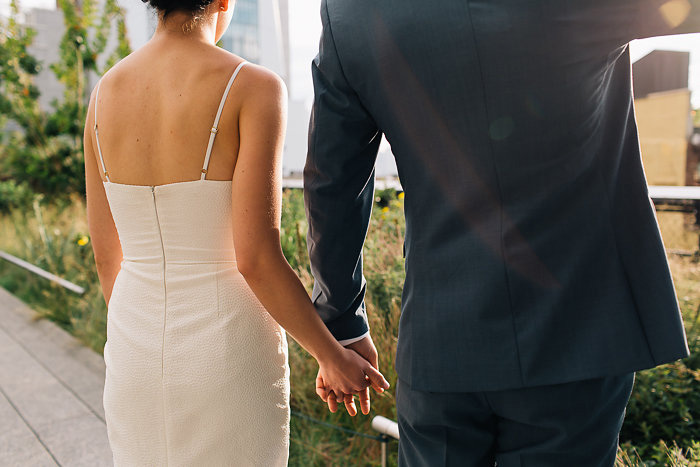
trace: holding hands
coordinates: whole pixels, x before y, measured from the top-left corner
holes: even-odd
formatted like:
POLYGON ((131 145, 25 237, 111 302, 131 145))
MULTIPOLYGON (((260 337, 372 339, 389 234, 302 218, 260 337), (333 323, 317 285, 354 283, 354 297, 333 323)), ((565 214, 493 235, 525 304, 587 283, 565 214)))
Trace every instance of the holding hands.
POLYGON ((323 401, 327 403, 330 411, 335 413, 339 403, 344 403, 351 417, 357 414, 354 398, 355 394, 359 395, 361 412, 366 415, 370 412, 370 403, 369 386, 379 393, 389 388, 389 384, 378 370, 378 358, 376 349, 369 335, 359 341, 349 345, 332 359, 319 361, 319 370, 316 380, 316 392, 323 401))

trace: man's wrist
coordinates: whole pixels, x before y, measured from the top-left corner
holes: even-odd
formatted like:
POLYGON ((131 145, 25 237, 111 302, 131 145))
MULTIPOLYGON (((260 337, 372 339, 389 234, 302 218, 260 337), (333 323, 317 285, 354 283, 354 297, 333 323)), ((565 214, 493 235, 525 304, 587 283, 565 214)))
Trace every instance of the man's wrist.
POLYGON ((365 338, 370 335, 369 329, 368 331, 361 335, 357 337, 347 339, 339 340, 339 344, 345 347, 361 340, 365 338))

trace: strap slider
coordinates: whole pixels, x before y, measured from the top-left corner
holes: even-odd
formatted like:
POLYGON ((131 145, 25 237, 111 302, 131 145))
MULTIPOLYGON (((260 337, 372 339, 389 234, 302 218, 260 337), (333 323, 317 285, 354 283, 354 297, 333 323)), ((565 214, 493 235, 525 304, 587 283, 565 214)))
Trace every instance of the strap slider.
POLYGON ((216 127, 212 127, 211 132, 212 134, 216 134, 218 133, 218 129, 216 127))
POLYGON ((208 173, 208 170, 203 168, 202 170, 201 168, 201 173, 206 174, 208 173))
POLYGON ((109 177, 109 175, 107 171, 104 172, 105 177, 109 177))

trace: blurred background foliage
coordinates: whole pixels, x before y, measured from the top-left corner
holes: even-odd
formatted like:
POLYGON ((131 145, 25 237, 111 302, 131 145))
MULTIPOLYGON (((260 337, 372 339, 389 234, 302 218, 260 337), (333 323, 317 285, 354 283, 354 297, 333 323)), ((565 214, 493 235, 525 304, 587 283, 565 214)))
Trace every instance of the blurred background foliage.
MULTIPOLYGON (((13 2, 11 17, 0 25, 0 129, 0 180, 0 248, 86 288, 84 296, 75 295, 10 264, 0 261, 0 285, 20 297, 47 319, 51 319, 99 353, 104 349, 106 321, 106 309, 96 274, 85 214, 82 139, 90 73, 101 74, 130 52, 122 12, 113 0, 107 0, 99 12, 96 0, 58 0, 65 17, 65 31, 60 45, 61 53, 57 64, 41 64, 28 52, 35 32, 19 24, 17 4, 13 2), (50 111, 40 109, 37 100, 39 93, 32 78, 46 65, 66 87, 63 98, 52 103, 50 111), (116 49, 107 52, 107 41, 114 26, 118 40, 116 49)), ((622 447, 618 457, 618 466, 700 465, 700 265, 697 257, 670 257, 670 261, 687 329, 692 356, 686 360, 638 373, 621 436, 622 447)), ((382 396, 374 395, 372 414, 397 419, 393 397, 397 377, 393 369, 404 275, 403 242, 404 232, 403 193, 389 190, 377 191, 370 230, 364 249, 368 315, 380 357, 380 367, 393 387, 382 396)), ((359 466, 379 465, 380 445, 375 441, 330 430, 293 416, 290 466, 336 465, 359 466)), ((343 411, 331 415, 315 396, 314 380, 317 369, 315 361, 290 338, 290 355, 293 409, 330 423, 371 434, 370 417, 350 417, 343 411)), ((307 226, 301 190, 287 190, 284 194, 281 237, 283 252, 310 292, 313 284, 306 249, 307 226)), ((396 465, 396 443, 390 445, 389 465, 396 465)))
POLYGON ((31 201, 31 193, 43 194, 46 201, 84 193, 84 174, 82 141, 87 99, 90 91, 87 87, 90 75, 99 76, 119 60, 130 53, 123 13, 114 0, 106 0, 100 12, 96 0, 59 0, 58 5, 63 13, 65 29, 60 45, 59 61, 51 64, 41 64, 29 52, 36 31, 21 24, 17 0, 12 0, 10 17, 0 24, 0 96, 0 135, 0 211, 6 212, 13 207, 26 207, 31 201), (49 67, 65 90, 62 99, 53 101, 49 110, 41 109, 38 102, 40 92, 34 83, 34 78, 45 65, 49 67), (112 26, 116 27, 117 46, 111 51, 107 51, 107 39, 112 32, 112 26))

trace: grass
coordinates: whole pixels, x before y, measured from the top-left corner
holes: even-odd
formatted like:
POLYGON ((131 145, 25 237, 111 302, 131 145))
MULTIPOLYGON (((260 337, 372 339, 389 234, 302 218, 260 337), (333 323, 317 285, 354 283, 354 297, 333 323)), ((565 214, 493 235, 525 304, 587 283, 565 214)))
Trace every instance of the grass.
MULTIPOLYGON (((21 298, 45 317, 54 321, 72 333, 88 346, 101 353, 105 342, 106 311, 99 286, 87 233, 83 198, 74 198, 66 202, 47 203, 36 200, 31 208, 15 210, 0 216, 0 248, 86 288, 86 295, 79 297, 6 262, 0 262, 0 285, 21 298)), ((382 396, 373 395, 372 414, 368 417, 350 417, 342 411, 331 415, 315 395, 314 380, 317 369, 315 361, 290 338, 292 408, 311 417, 363 433, 374 434, 370 425, 372 416, 381 415, 396 420, 393 392, 397 377, 393 370, 403 277, 402 243, 404 234, 403 201, 392 191, 378 193, 370 230, 365 247, 365 272, 368 284, 367 308, 374 339, 380 354, 380 366, 393 388, 382 396)), ((700 432, 691 409, 700 403, 700 375, 696 380, 694 371, 700 370, 700 352, 684 362, 639 374, 634 391, 639 397, 630 404, 626 426, 617 465, 621 467, 636 467, 700 465, 700 432), (660 438, 665 432, 655 424, 671 424, 679 428, 670 437, 660 438), (647 431, 638 433, 633 429, 648 424, 647 431)), ((380 462, 381 447, 379 442, 325 428, 301 418, 292 417, 290 465, 307 466, 346 465, 359 466, 377 466, 380 462)), ((301 193, 293 190, 285 193, 281 243, 286 256, 309 291, 312 287, 305 242, 306 224, 301 193)), ((694 258, 670 256, 670 262, 692 347, 700 350, 700 327, 698 316, 700 308, 700 264, 694 258)), ((669 249, 685 249, 697 243, 697 235, 684 232, 679 237, 684 245, 666 244, 669 249)), ((389 444, 389 465, 396 465, 396 442, 389 444)))
POLYGON ((95 270, 92 250, 89 243, 80 246, 87 238, 87 226, 82 199, 76 199, 46 208, 38 199, 27 210, 16 210, 0 217, 0 249, 12 254, 85 288, 85 294, 81 297, 50 282, 4 261, 0 263, 0 285, 13 293, 32 307, 43 317, 50 319, 73 334, 86 345, 101 353, 106 339, 106 309, 95 270))

